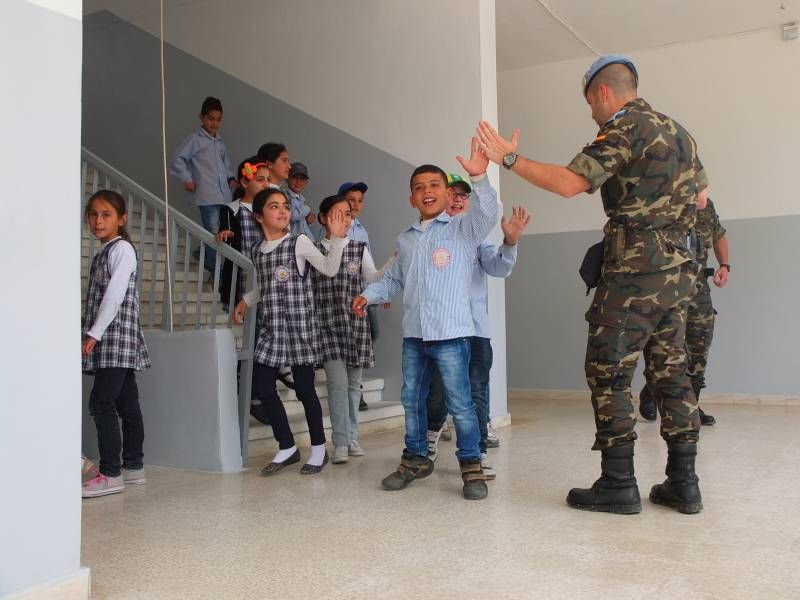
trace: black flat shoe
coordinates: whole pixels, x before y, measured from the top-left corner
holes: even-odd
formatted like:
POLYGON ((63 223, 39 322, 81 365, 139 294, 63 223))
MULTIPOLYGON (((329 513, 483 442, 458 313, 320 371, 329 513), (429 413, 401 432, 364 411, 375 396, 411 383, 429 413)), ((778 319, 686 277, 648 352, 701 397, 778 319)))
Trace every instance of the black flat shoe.
POLYGON ((363 394, 363 392, 360 398, 358 410, 359 410, 359 412, 367 411, 368 410, 368 406, 364 399, 363 394))
POLYGON ((300 453, 298 448, 289 458, 282 462, 271 462, 262 469, 260 473, 263 476, 270 476, 279 472, 287 467, 300 461, 300 453))
POLYGON ((307 475, 320 473, 329 460, 329 456, 326 449, 322 465, 317 466, 308 464, 308 463, 304 464, 300 471, 300 474, 307 475))
POLYGON ((250 408, 250 412, 251 416, 264 425, 270 425, 270 421, 265 408, 263 404, 251 404, 250 408))

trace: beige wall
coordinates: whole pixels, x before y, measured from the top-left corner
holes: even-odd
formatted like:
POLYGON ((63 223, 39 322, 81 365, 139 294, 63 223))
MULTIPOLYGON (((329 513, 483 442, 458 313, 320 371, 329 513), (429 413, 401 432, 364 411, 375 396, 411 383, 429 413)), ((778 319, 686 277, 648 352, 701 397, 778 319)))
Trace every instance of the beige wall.
MULTIPOLYGON (((697 139, 702 159, 708 171, 712 195, 724 220, 800 214, 800 200, 794 175, 797 169, 796 141, 800 138, 800 76, 800 42, 782 42, 778 28, 744 35, 629 53, 640 72, 640 92, 654 107, 683 123, 697 139)), ((500 73, 498 78, 500 123, 503 134, 517 127, 522 128, 520 152, 534 159, 566 165, 584 143, 592 139, 597 130, 581 94, 580 82, 593 57, 500 73)), ((523 201, 535 214, 529 233, 539 233, 598 229, 604 221, 599 197, 590 199, 583 195, 567 201, 529 185, 516 176, 504 173, 502 180, 506 201, 523 201)))

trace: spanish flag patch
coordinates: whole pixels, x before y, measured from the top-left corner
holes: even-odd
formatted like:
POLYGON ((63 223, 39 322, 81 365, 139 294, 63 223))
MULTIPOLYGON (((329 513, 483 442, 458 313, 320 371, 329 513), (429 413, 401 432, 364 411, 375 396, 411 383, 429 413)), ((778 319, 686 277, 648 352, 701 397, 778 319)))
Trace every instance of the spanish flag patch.
POLYGON ((594 144, 604 142, 607 136, 605 134, 601 134, 596 137, 593 143, 594 144))

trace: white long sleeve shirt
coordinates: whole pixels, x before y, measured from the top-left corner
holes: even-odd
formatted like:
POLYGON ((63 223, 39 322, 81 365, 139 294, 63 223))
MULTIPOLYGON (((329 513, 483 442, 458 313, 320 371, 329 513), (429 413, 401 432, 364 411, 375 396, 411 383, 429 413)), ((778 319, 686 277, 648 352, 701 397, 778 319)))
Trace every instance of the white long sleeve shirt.
MULTIPOLYGON (((362 261, 361 270, 362 282, 369 284, 382 279, 383 274, 388 267, 395 259, 394 255, 379 269, 375 268, 374 260, 371 255, 368 246, 365 246, 362 261)), ((321 240, 322 245, 330 252, 331 242, 327 237, 321 240)))
MULTIPOLYGON (((137 265, 137 258, 133 246, 125 240, 111 247, 108 254, 108 268, 111 277, 100 305, 96 319, 86 334, 100 342, 103 335, 116 316, 127 292, 131 274, 135 272, 137 265)), ((107 246, 119 238, 119 236, 101 245, 99 252, 104 251, 107 246)))

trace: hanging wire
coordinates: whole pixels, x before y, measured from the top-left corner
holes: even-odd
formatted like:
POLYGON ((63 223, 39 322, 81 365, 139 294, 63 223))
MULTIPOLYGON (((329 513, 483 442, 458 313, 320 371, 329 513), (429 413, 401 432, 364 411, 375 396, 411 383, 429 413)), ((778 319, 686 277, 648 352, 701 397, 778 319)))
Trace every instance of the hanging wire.
POLYGON ((559 15, 543 0, 537 0, 540 5, 556 20, 577 40, 581 43, 593 53, 598 56, 602 55, 598 50, 593 47, 589 41, 584 38, 563 18, 559 15))
POLYGON ((165 218, 166 252, 165 275, 164 302, 168 307, 167 323, 169 332, 173 332, 173 319, 172 300, 173 296, 171 266, 171 224, 169 211, 168 174, 166 147, 166 116, 165 83, 164 38, 164 0, 160 0, 160 65, 161 87, 161 130, 164 198, 166 214, 165 218))

